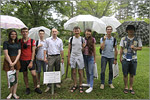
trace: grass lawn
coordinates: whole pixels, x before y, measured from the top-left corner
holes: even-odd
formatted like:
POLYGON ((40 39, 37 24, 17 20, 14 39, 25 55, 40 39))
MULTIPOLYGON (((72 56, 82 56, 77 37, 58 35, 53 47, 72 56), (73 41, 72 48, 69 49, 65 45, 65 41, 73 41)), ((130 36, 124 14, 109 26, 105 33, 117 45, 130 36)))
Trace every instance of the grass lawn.
MULTIPOLYGON (((101 70, 100 65, 101 63, 99 51, 99 45, 97 45, 96 52, 96 59, 98 70, 99 79, 94 79, 94 87, 93 91, 89 94, 83 93, 81 95, 77 89, 74 94, 69 91, 69 88, 73 85, 73 81, 70 78, 71 77, 70 73, 71 71, 69 66, 68 77, 66 80, 65 78, 65 74, 62 78, 62 85, 61 89, 55 88, 55 94, 53 95, 51 95, 51 91, 47 92, 49 93, 44 93, 45 88, 46 90, 46 85, 41 85, 42 94, 38 94, 34 92, 32 77, 29 71, 28 77, 29 75, 29 83, 31 91, 32 92, 28 95, 25 95, 25 86, 22 73, 19 73, 19 80, 17 93, 20 97, 22 99, 149 99, 149 48, 147 47, 143 47, 142 51, 138 51, 138 62, 137 71, 133 87, 135 91, 135 95, 129 94, 131 93, 125 94, 123 93, 124 85, 123 81, 122 68, 119 58, 120 55, 118 55, 119 71, 119 77, 118 77, 112 81, 115 87, 115 89, 111 89, 109 88, 107 80, 108 80, 108 65, 106 68, 105 84, 105 88, 104 90, 100 90, 99 85, 100 87, 100 72, 101 70)), ((7 97, 9 93, 9 89, 7 87, 7 83, 6 74, 2 69, 1 74, 1 99, 5 99, 7 97)), ((65 56, 65 68, 66 66, 67 57, 66 59, 67 52, 67 46, 64 50, 65 56)), ((83 81, 84 83, 86 82, 86 78, 85 77, 83 81)), ((1 56, 2 63, 1 64, 3 63, 3 56, 1 56)), ((42 74, 41 84, 44 82, 42 82, 43 76, 42 74)), ((83 89, 86 90, 86 88, 83 89)))

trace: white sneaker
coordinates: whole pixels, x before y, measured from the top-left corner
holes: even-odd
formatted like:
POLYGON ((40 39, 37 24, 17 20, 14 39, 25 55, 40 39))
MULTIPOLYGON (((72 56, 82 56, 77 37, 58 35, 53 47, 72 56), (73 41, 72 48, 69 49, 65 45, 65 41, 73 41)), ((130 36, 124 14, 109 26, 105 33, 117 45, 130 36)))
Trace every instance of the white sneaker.
POLYGON ((113 84, 109 84, 110 88, 114 89, 115 87, 114 88, 113 84))
POLYGON ((50 86, 49 88, 48 86, 44 92, 48 92, 50 90, 50 86))
POLYGON ((104 84, 101 84, 100 89, 104 89, 104 84))
POLYGON ((61 85, 60 84, 56 84, 57 89, 58 88, 61 88, 61 85))
POLYGON ((84 92, 89 93, 94 89, 91 87, 89 88, 84 92))
POLYGON ((40 85, 38 83, 37 88, 40 88, 40 85))
POLYGON ((82 86, 86 87, 90 87, 90 84, 82 84, 82 86))

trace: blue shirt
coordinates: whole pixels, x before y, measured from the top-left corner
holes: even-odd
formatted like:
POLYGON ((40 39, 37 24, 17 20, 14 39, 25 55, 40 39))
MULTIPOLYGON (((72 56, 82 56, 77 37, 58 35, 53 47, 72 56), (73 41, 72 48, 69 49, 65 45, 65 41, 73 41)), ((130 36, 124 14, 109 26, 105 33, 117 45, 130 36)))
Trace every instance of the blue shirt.
MULTIPOLYGON (((102 49, 102 56, 109 58, 114 58, 114 52, 115 50, 113 46, 114 42, 114 37, 110 36, 112 37, 110 39, 106 37, 105 43, 105 47, 103 51, 102 49)), ((103 43, 102 37, 100 40, 100 43, 103 43)), ((117 45, 117 41, 116 40, 115 45, 117 45)))

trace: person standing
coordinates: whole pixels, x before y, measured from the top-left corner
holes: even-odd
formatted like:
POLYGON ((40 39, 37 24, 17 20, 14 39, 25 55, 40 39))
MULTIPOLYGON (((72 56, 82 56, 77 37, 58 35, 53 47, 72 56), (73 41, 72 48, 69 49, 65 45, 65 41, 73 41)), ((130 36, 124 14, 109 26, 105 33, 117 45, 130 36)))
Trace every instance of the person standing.
POLYGON ((95 46, 96 41, 94 37, 92 37, 92 30, 90 29, 86 29, 85 32, 85 42, 86 46, 85 44, 83 55, 84 53, 84 61, 86 72, 87 80, 87 84, 82 84, 82 86, 88 86, 89 88, 84 92, 89 93, 93 90, 94 77, 93 74, 94 70, 95 56, 96 55, 95 46))
POLYGON ((73 79, 74 84, 71 89, 71 92, 73 92, 78 88, 77 83, 76 71, 76 67, 78 68, 79 78, 79 92, 82 93, 83 93, 83 87, 82 85, 83 75, 84 61, 82 52, 83 48, 85 45, 84 39, 80 36, 80 32, 81 32, 80 28, 77 26, 78 27, 74 27, 73 32, 74 33, 76 34, 74 36, 69 38, 68 54, 68 62, 72 69, 72 73, 73 79))
POLYGON ((102 38, 100 40, 101 45, 100 43, 100 45, 102 50, 101 61, 101 82, 100 89, 104 89, 105 77, 105 71, 107 63, 108 61, 109 63, 109 78, 108 83, 110 87, 111 88, 113 89, 114 87, 112 83, 113 77, 113 73, 112 66, 113 62, 115 65, 117 62, 117 52, 118 54, 117 48, 117 44, 116 40, 112 35, 111 37, 112 30, 113 30, 111 26, 107 26, 106 29, 106 31, 107 35, 106 35, 102 38))
POLYGON ((142 50, 142 43, 140 38, 138 38, 134 35, 135 31, 136 31, 134 26, 132 25, 128 25, 126 28, 126 33, 127 31, 128 35, 122 38, 120 44, 121 47, 120 52, 120 62, 122 63, 122 67, 124 84, 125 85, 124 92, 125 94, 129 92, 132 94, 135 94, 135 91, 133 89, 133 84, 134 76, 136 75, 137 61, 137 52, 138 50, 142 50), (128 73, 130 74, 129 81, 130 81, 129 86, 129 91, 128 88, 128 73))
POLYGON ((12 95, 15 99, 19 99, 19 95, 18 97, 16 93, 17 92, 18 78, 19 70, 21 66, 20 67, 20 62, 19 60, 21 52, 21 47, 19 41, 18 43, 17 32, 15 30, 11 30, 9 33, 8 37, 8 41, 5 41, 3 44, 4 57, 3 70, 6 71, 6 75, 8 71, 12 70, 16 70, 16 73, 17 83, 11 87, 10 88, 10 93, 7 98, 7 99, 11 99, 12 95))
MULTIPOLYGON (((60 71, 60 63, 64 63, 64 56, 63 47, 63 43, 61 39, 57 37, 58 33, 58 30, 54 28, 52 30, 52 36, 46 39, 45 43, 44 52, 44 61, 47 62, 48 62, 48 67, 47 72, 49 72, 53 71, 54 66, 55 67, 55 71, 60 71), (48 54, 48 57, 45 56, 48 54)), ((49 84, 48 84, 46 89, 45 92, 48 92, 49 90, 51 85, 49 84)), ((59 88, 62 86, 60 84, 56 84, 56 87, 59 88)))
POLYGON ((40 39, 36 41, 36 51, 35 49, 36 53, 36 62, 35 60, 36 68, 36 72, 38 73, 37 77, 38 83, 37 87, 40 87, 40 77, 41 73, 40 75, 41 71, 41 67, 43 67, 43 72, 46 72, 46 62, 44 60, 44 52, 45 38, 44 40, 45 31, 41 29, 40 31, 39 29, 39 35, 40 39))
POLYGON ((37 89, 37 80, 35 67, 33 66, 33 62, 35 55, 35 40, 32 39, 28 37, 29 32, 28 29, 29 28, 22 28, 21 31, 22 37, 23 38, 18 41, 21 43, 21 54, 20 59, 21 67, 20 72, 23 72, 24 81, 26 86, 26 93, 27 95, 30 94, 30 90, 28 80, 28 69, 29 69, 33 78, 34 87, 35 87, 34 91, 39 94, 43 93, 42 92, 38 87, 37 89))

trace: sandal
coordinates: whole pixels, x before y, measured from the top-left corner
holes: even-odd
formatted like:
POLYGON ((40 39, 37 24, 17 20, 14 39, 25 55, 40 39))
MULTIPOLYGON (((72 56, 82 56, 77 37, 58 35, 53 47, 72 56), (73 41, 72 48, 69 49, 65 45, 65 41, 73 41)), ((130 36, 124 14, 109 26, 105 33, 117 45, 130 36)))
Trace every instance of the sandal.
POLYGON ((134 90, 130 90, 130 93, 134 95, 135 94, 134 90))
POLYGON ((72 86, 71 91, 71 92, 75 92, 75 91, 77 88, 77 86, 72 86))
POLYGON ((79 92, 82 93, 83 93, 83 86, 79 86, 79 92))
POLYGON ((18 98, 20 97, 15 94, 13 94, 14 99, 20 99, 18 98))
POLYGON ((124 89, 123 93, 124 92, 126 95, 128 93, 128 89, 124 89))
POLYGON ((12 93, 10 93, 7 97, 7 99, 11 99, 12 95, 12 93))

